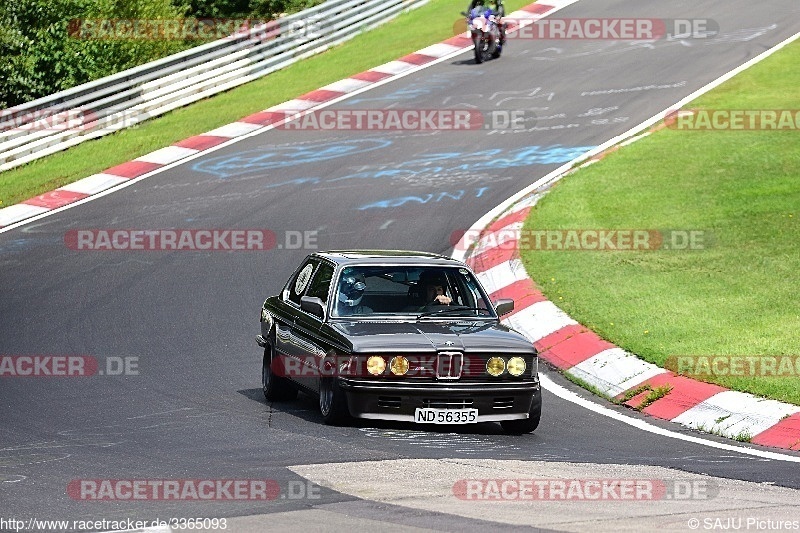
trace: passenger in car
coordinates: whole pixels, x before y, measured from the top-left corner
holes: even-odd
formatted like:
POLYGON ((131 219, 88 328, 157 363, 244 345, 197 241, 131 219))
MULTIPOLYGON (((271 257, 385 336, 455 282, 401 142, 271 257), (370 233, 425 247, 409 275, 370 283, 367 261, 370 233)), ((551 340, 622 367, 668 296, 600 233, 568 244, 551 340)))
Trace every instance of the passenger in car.
POLYGON ((366 287, 364 276, 343 276, 340 282, 339 286, 337 302, 337 311, 340 316, 370 314, 374 313, 372 308, 361 304, 366 287))

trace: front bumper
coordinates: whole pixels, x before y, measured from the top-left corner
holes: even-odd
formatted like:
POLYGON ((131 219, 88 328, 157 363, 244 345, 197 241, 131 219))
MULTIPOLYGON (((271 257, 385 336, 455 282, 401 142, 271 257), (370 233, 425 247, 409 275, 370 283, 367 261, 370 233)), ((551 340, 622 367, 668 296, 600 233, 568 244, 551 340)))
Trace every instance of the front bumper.
POLYGON ((339 386, 345 393, 351 415, 358 418, 413 422, 416 408, 462 409, 467 408, 478 409, 477 422, 491 422, 526 419, 531 411, 541 405, 541 391, 538 381, 490 382, 423 382, 417 383, 401 382, 381 382, 352 379, 339 379, 339 386))

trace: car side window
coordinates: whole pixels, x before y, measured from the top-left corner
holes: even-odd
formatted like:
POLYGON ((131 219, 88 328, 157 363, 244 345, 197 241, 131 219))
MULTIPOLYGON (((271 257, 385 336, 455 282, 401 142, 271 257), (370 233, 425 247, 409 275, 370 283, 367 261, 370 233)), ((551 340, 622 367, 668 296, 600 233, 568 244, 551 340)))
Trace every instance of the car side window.
POLYGON ((307 296, 320 298, 323 302, 327 302, 329 295, 330 286, 334 272, 334 266, 324 262, 320 264, 307 292, 307 296))
POLYGON ((284 294, 288 291, 288 300, 299 306, 301 298, 305 293, 308 288, 315 269, 319 260, 309 259, 292 279, 287 286, 284 294))

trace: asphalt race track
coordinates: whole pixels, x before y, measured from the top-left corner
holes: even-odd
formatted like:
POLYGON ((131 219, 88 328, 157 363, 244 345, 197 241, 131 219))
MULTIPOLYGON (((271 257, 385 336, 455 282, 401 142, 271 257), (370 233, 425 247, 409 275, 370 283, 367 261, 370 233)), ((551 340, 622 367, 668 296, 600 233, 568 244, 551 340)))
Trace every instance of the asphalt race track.
MULTIPOLYGON (((559 12, 556 17, 710 18, 719 23, 720 35, 710 39, 661 39, 656 42, 511 40, 501 59, 475 66, 471 51, 334 105, 333 109, 446 108, 525 112, 525 130, 427 131, 266 131, 177 166, 114 193, 0 235, 0 355, 89 355, 102 362, 134 357, 139 375, 67 378, 0 377, 0 516, 62 519, 275 516, 273 525, 320 528, 380 527, 474 530, 537 523, 534 512, 519 521, 414 504, 411 514, 370 490, 378 478, 395 483, 399 494, 421 482, 409 473, 431 471, 424 459, 535 461, 554 478, 567 463, 632 466, 657 478, 656 467, 774 486, 800 489, 799 464, 723 451, 644 432, 545 393, 543 422, 532 436, 506 437, 497 424, 437 432, 404 424, 358 423, 344 429, 324 426, 313 399, 267 405, 260 390, 261 350, 255 345, 259 308, 265 297, 276 293, 309 250, 297 247, 296 236, 304 231, 318 249, 389 248, 449 252, 453 233, 464 229, 509 196, 574 157, 627 130, 800 30, 800 4, 795 0, 746 1, 742 0, 583 0, 559 12), (272 479, 284 489, 312 478, 322 486, 317 500, 282 498, 267 502, 189 501, 121 502, 75 501, 66 494, 69 482, 81 479, 191 479, 272 479), (269 229, 280 245, 269 251, 76 251, 65 246, 64 234, 72 229, 269 229), (389 460, 380 475, 366 476, 360 488, 333 490, 343 472, 328 464, 320 473, 307 465, 389 460)), ((653 425, 700 436, 678 426, 650 419, 653 425)), ((553 381, 588 396, 551 371, 553 381)), ((586 476, 612 475, 596 465, 586 476)), ((584 513, 579 507, 563 507, 561 514, 584 513)), ((240 519, 243 530, 256 522, 240 519)), ((736 444, 710 435, 707 440, 736 444)))

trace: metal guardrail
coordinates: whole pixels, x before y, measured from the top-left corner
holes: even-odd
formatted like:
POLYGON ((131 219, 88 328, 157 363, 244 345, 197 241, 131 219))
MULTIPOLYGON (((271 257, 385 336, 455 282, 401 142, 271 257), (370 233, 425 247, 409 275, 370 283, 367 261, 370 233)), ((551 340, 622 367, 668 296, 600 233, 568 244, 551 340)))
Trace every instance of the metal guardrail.
POLYGON ((406 11, 419 7, 429 0, 330 0, 309 9, 210 43, 206 44, 0 112, 0 171, 16 167, 91 139, 103 136, 261 77, 345 41, 406 11))

